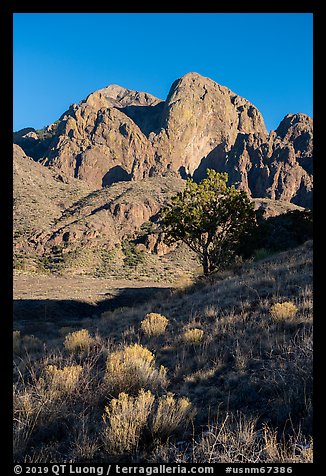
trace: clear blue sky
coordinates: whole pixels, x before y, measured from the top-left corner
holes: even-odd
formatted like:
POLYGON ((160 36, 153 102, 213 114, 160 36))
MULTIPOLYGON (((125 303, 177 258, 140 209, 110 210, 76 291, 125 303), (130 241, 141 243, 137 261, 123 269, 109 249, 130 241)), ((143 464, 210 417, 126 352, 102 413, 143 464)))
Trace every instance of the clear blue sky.
POLYGON ((14 131, 28 126, 40 128, 53 122, 73 103, 77 103, 90 93, 111 84, 118 84, 124 87, 148 92, 164 100, 173 81, 190 71, 209 77, 252 102, 262 113, 268 130, 275 129, 286 114, 301 112, 312 116, 312 14, 259 13, 118 13, 86 14, 66 13, 20 13, 14 15, 14 131))

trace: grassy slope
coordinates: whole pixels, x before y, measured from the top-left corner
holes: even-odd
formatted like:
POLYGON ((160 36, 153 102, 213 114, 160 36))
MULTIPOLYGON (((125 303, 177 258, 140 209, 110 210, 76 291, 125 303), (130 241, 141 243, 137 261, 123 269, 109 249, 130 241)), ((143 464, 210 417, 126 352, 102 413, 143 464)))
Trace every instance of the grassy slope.
MULTIPOLYGON (((17 421, 15 427, 16 459, 38 462, 73 460, 104 461, 113 460, 106 442, 102 415, 105 407, 114 395, 103 383, 106 359, 118 349, 133 343, 140 343, 154 353, 157 365, 165 365, 169 383, 152 391, 159 396, 171 391, 178 397, 188 397, 196 411, 193 417, 193 428, 184 421, 172 433, 168 442, 161 438, 154 442, 147 432, 141 433, 137 448, 123 456, 124 461, 266 462, 289 461, 312 461, 312 404, 312 243, 308 242, 303 246, 216 276, 209 281, 202 281, 182 291, 164 293, 144 305, 107 312, 87 325, 90 334, 96 337, 97 343, 82 354, 73 354, 63 347, 63 337, 46 343, 45 351, 40 343, 22 335, 16 336, 15 399, 17 421), (72 364, 82 365, 82 379, 67 393, 54 396, 44 382, 44 370, 47 364, 55 364, 61 369, 72 364), (140 323, 147 312, 161 313, 169 319, 169 325, 162 336, 148 338, 141 330, 140 323), (298 307, 297 315, 278 322, 270 315, 273 303, 291 301, 298 307), (203 340, 197 343, 184 342, 183 335, 185 330, 194 327, 203 330, 203 340)), ((63 336, 72 329, 62 329, 63 336)), ((120 437, 125 430, 121 426, 120 437)))

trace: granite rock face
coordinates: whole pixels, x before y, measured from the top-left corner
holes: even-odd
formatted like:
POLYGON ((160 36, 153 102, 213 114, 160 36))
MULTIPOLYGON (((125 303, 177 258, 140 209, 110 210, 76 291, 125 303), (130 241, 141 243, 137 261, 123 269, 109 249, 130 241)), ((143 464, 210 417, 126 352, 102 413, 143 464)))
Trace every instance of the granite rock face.
POLYGON ((64 183, 75 177, 96 190, 123 181, 137 181, 149 177, 171 174, 184 178, 191 177, 198 181, 205 176, 207 167, 228 172, 230 181, 245 190, 253 197, 263 197, 288 201, 304 206, 312 206, 312 119, 302 114, 290 114, 285 117, 277 129, 268 134, 261 114, 250 102, 210 79, 195 73, 189 73, 173 82, 165 102, 147 93, 130 90, 117 85, 112 85, 94 92, 78 104, 74 104, 53 124, 41 131, 26 129, 15 134, 14 139, 29 155, 54 171, 64 183))
POLYGON ((228 88, 221 86, 215 82, 196 73, 189 73, 173 83, 164 106, 161 125, 161 130, 157 135, 152 137, 153 146, 155 150, 155 157, 163 171, 167 168, 178 172, 184 176, 192 176, 205 160, 206 156, 210 153, 217 157, 224 156, 225 152, 229 150, 234 143, 239 132, 248 133, 257 131, 263 133, 267 132, 261 115, 257 109, 245 99, 232 93, 228 88))
POLYGON ((313 122, 309 116, 302 114, 289 114, 282 121, 276 131, 272 131, 268 136, 260 133, 248 134, 239 134, 229 154, 222 158, 212 166, 217 170, 228 172, 230 181, 253 197, 262 197, 290 202, 308 208, 312 208, 313 180, 313 122))

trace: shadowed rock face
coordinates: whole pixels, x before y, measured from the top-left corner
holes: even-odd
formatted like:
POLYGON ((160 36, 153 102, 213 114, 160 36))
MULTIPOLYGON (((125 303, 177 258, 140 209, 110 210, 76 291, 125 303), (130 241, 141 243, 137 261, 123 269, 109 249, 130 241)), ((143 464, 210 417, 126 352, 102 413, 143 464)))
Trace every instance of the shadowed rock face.
POLYGON ((284 118, 277 130, 268 135, 260 112, 248 101, 210 79, 195 73, 188 73, 173 83, 165 102, 147 93, 130 90, 117 85, 112 85, 94 92, 78 105, 74 104, 53 124, 40 134, 36 131, 28 129, 16 133, 14 140, 22 146, 28 146, 28 155, 54 170, 65 180, 76 178, 86 182, 95 190, 119 181, 140 180, 147 177, 166 175, 167 171, 183 178, 191 176, 197 181, 205 176, 207 167, 228 172, 231 182, 244 189, 254 197, 265 197, 290 201, 303 206, 311 206, 312 194, 312 119, 302 114, 290 114, 284 118))
POLYGON ((253 197, 263 197, 290 202, 308 208, 312 208, 313 178, 312 174, 313 150, 313 122, 309 116, 302 114, 289 114, 282 121, 276 131, 272 131, 268 136, 259 133, 251 134, 239 134, 229 154, 210 164, 215 170, 228 172, 230 181, 253 197))

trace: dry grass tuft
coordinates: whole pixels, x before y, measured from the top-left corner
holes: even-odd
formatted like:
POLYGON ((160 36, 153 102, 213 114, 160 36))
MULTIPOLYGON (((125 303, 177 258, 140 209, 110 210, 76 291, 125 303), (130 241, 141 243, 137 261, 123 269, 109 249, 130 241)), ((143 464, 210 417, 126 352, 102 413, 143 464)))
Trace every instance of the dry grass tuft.
POLYGON ((45 380, 48 387, 48 392, 52 398, 60 398, 70 394, 75 390, 78 385, 79 380, 83 369, 80 365, 75 365, 67 366, 60 370, 56 365, 48 365, 45 369, 45 380))
POLYGON ((169 393, 159 398, 155 402, 155 398, 149 389, 147 392, 141 389, 137 396, 130 396, 125 393, 120 393, 118 397, 111 400, 110 404, 105 407, 105 411, 102 418, 106 426, 104 430, 103 437, 106 450, 109 454, 118 455, 116 454, 132 453, 139 448, 142 434, 151 433, 154 439, 165 440, 183 424, 189 419, 192 407, 190 401, 186 398, 176 399, 173 393, 169 393))
POLYGON ((42 343, 40 339, 32 335, 27 335, 21 336, 21 335, 20 331, 13 331, 13 353, 16 354, 20 354, 24 351, 27 353, 40 351, 42 348, 42 343))
POLYGON ((96 344, 96 339, 92 337, 87 329, 82 329, 77 331, 70 333, 66 336, 64 341, 64 345, 67 350, 71 352, 80 352, 85 351, 96 344))
POLYGON ((280 321, 284 320, 289 319, 295 316, 298 310, 297 306, 292 302, 291 301, 287 301, 287 302, 280 303, 276 303, 272 306, 270 311, 272 316, 275 321, 280 321))
POLYGON ((202 341, 204 337, 204 332, 202 329, 196 328, 185 330, 182 336, 183 341, 186 343, 190 343, 194 344, 202 342, 202 341))
POLYGON ((110 454, 117 454, 130 453, 135 451, 139 444, 141 432, 145 426, 155 398, 151 392, 141 389, 137 397, 132 397, 125 393, 120 393, 117 399, 112 399, 109 405, 105 407, 105 412, 102 417, 106 427, 104 431, 104 442, 106 451, 110 454))
POLYGON ((150 314, 146 314, 145 318, 141 321, 141 328, 145 335, 149 337, 157 336, 162 334, 164 333, 169 322, 169 320, 164 316, 160 314, 156 313, 148 313, 150 314))
POLYGON ((15 458, 20 457, 25 451, 31 437, 33 430, 37 423, 38 417, 41 410, 41 406, 35 404, 30 393, 26 389, 19 393, 14 385, 13 394, 13 453, 15 458))
POLYGON ((215 319, 217 316, 218 311, 217 307, 213 305, 209 305, 204 308, 204 316, 211 319, 215 319))
POLYGON ((154 415, 151 427, 153 434, 161 439, 165 440, 181 426, 190 415, 192 408, 191 401, 187 398, 175 399, 174 393, 169 393, 163 396, 159 400, 155 415, 154 415))
POLYGON ((132 345, 126 346, 122 349, 109 354, 106 365, 106 372, 104 381, 111 393, 116 394, 125 391, 134 394, 138 392, 141 388, 156 390, 158 387, 167 385, 166 368, 161 366, 158 370, 155 365, 155 358, 151 351, 137 343, 132 345))
POLYGON ((229 415, 228 413, 223 421, 218 421, 216 425, 209 426, 207 431, 203 432, 202 436, 194 445, 192 453, 194 462, 199 463, 241 463, 305 463, 312 462, 312 440, 307 441, 300 432, 294 435, 288 442, 280 441, 277 437, 277 432, 265 424, 261 429, 257 429, 257 418, 247 417, 240 413, 229 415))

